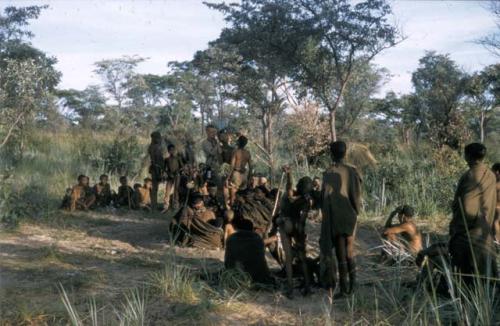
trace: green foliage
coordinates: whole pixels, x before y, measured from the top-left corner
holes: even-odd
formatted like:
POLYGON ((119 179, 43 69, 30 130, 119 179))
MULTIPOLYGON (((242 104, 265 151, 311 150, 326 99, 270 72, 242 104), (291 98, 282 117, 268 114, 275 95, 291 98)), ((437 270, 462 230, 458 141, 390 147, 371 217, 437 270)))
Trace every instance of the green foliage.
POLYGON ((467 83, 467 76, 448 55, 440 55, 433 52, 429 52, 419 60, 419 66, 412 76, 412 80, 415 90, 415 103, 419 113, 419 119, 418 123, 422 131, 427 133, 429 139, 435 146, 440 147, 447 145, 455 149, 459 149, 464 143, 468 136, 465 126, 465 120, 460 108, 460 104, 465 94, 467 83))
POLYGON ((397 205, 407 204, 415 207, 420 216, 429 216, 437 214, 448 214, 457 181, 466 168, 465 163, 456 152, 449 150, 434 151, 428 147, 416 148, 409 150, 399 150, 395 148, 387 148, 384 155, 377 157, 379 162, 376 168, 367 170, 364 176, 366 211, 382 214, 386 213, 397 205))
MULTIPOLYGON (((140 167, 141 159, 145 150, 143 146, 140 145, 137 136, 132 136, 124 137, 118 136, 110 145, 105 144, 102 149, 103 166, 104 170, 117 175, 127 175, 131 173, 136 173, 140 167)), ((97 160, 93 162, 96 166, 100 163, 97 160)))

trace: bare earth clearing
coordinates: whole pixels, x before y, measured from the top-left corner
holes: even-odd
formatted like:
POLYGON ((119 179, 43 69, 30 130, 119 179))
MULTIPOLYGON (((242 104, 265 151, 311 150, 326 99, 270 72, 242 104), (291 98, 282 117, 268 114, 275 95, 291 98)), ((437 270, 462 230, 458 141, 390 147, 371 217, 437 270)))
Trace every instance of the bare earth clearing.
MULTIPOLYGON (((115 319, 116 309, 122 306, 127 289, 141 289, 146 292, 146 318, 149 325, 191 325, 195 324, 210 325, 276 325, 280 324, 298 325, 325 324, 326 317, 339 324, 350 324, 355 321, 367 324, 377 318, 374 311, 366 310, 362 300, 373 300, 380 288, 379 281, 397 276, 388 272, 386 267, 376 263, 378 252, 368 250, 379 245, 380 241, 372 222, 361 222, 357 235, 358 277, 361 284, 355 306, 345 300, 336 302, 330 312, 324 290, 317 289, 310 297, 302 298, 297 290, 294 300, 289 300, 279 291, 251 291, 241 299, 213 304, 188 303, 172 299, 152 290, 152 274, 162 271, 167 260, 175 254, 177 262, 197 270, 217 271, 223 267, 223 251, 209 251, 190 248, 171 248, 168 236, 168 218, 143 212, 112 211, 68 213, 61 211, 53 217, 40 221, 23 222, 16 231, 0 231, 0 325, 39 325, 66 324, 67 317, 58 286, 62 285, 73 303, 82 316, 88 313, 89 298, 95 298, 100 318, 108 323, 115 319)), ((313 222, 308 225, 310 250, 315 256, 320 225, 313 222)), ((410 266, 405 277, 413 280, 416 270, 410 266)), ((269 259, 270 267, 277 269, 276 265, 269 259)))

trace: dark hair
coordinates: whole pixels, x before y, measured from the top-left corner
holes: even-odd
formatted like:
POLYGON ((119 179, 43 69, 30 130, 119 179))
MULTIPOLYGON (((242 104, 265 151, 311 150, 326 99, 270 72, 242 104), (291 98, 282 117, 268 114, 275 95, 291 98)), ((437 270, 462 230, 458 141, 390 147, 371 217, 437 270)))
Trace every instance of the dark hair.
POLYGON ((151 133, 150 137, 153 139, 157 139, 161 138, 161 133, 159 131, 155 131, 151 133))
POLYGON ((127 176, 121 176, 119 179, 120 182, 127 181, 127 176))
POLYGON ((265 186, 262 185, 257 187, 256 186, 255 190, 259 190, 263 192, 264 193, 266 197, 268 197, 270 192, 265 186))
POLYGON ((248 141, 247 137, 243 136, 240 136, 237 141, 238 147, 242 149, 243 148, 247 145, 248 141))
POLYGON ((414 210, 411 206, 407 205, 404 205, 401 210, 401 213, 406 216, 409 217, 413 217, 414 215, 414 210))
POLYGON ((190 201, 190 206, 192 206, 201 201, 202 203, 203 201, 203 197, 201 193, 194 193, 191 198, 190 201))
POLYGON ((141 187, 142 185, 139 183, 135 183, 133 187, 135 189, 137 189, 141 187))
POLYGON ((217 187, 217 185, 213 180, 212 182, 211 180, 207 182, 207 188, 210 188, 217 187))
POLYGON ((214 126, 216 125, 210 124, 205 127, 206 131, 208 129, 216 129, 216 130, 218 129, 214 126))
POLYGON ((167 150, 170 151, 171 149, 175 149, 175 145, 174 144, 170 144, 167 146, 167 150))
POLYGON ((151 182, 152 182, 152 179, 148 177, 144 179, 144 183, 151 182))
POLYGON ((299 195, 305 195, 309 193, 313 190, 313 183, 311 178, 307 176, 300 178, 297 184, 297 191, 299 195))
POLYGON ((98 178, 101 180, 104 178, 109 178, 107 174, 103 174, 98 178))
POLYGON ((491 169, 492 169, 493 172, 500 172, 500 162, 495 163, 493 164, 491 169))
POLYGON ((343 159, 345 156, 347 147, 345 142, 341 141, 335 141, 330 144, 330 148, 331 154, 332 155, 334 159, 343 159))
POLYGON ((254 227, 252 222, 249 220, 242 218, 237 218, 239 219, 234 219, 232 222, 233 227, 237 230, 253 231, 254 227))
POLYGON ((80 175, 79 175, 77 179, 79 182, 84 178, 86 178, 86 176, 82 174, 80 175))
POLYGON ((486 155, 487 150, 485 146, 483 144, 479 143, 473 143, 466 145, 464 151, 466 158, 475 161, 479 161, 483 159, 486 155))

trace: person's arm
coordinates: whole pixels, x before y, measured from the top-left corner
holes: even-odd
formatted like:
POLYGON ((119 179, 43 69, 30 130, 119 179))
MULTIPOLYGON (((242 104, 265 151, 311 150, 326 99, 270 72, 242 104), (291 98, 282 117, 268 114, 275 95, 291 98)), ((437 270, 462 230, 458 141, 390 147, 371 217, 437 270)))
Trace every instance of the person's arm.
POLYGON ((392 221, 395 216, 400 212, 400 207, 397 207, 389 216, 385 224, 384 228, 387 228, 385 229, 392 227, 392 221))
POLYGON ((357 215, 359 213, 361 209, 361 185, 362 181, 361 177, 358 172, 355 168, 352 168, 352 170, 350 174, 351 180, 351 187, 349 195, 351 203, 357 215))
POLYGON ((292 199, 294 194, 293 191, 293 177, 291 173, 291 168, 288 166, 284 166, 283 169, 283 171, 286 175, 286 194, 289 199, 292 199))
POLYGON ((413 233, 414 229, 412 225, 409 223, 405 223, 403 224, 394 226, 387 228, 384 232, 384 234, 385 236, 390 235, 394 235, 404 233, 409 233, 409 234, 413 233))

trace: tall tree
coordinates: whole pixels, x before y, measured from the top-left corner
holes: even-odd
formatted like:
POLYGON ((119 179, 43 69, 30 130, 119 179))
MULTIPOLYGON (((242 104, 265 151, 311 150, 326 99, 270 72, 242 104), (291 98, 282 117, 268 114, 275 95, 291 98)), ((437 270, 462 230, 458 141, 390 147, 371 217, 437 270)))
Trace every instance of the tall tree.
POLYGON ((290 68, 290 75, 305 87, 311 89, 317 100, 329 111, 330 121, 330 131, 332 140, 337 139, 336 124, 336 115, 347 85, 350 81, 357 64, 368 63, 378 54, 384 50, 395 45, 398 41, 399 34, 396 28, 388 22, 392 10, 385 0, 375 0, 363 1, 353 4, 347 0, 243 0, 240 4, 222 5, 213 5, 226 12, 226 18, 235 29, 256 25, 267 32, 254 47, 263 46, 266 53, 272 53, 280 56, 282 64, 290 68))
POLYGON ((144 61, 146 59, 136 56, 132 57, 128 56, 123 56, 122 58, 103 60, 93 63, 97 68, 93 71, 102 79, 105 91, 107 92, 116 103, 119 110, 120 110, 125 106, 129 89, 131 81, 135 75, 135 69, 139 63, 144 61))
POLYGON ((477 43, 481 44, 493 54, 498 57, 500 57, 500 2, 496 0, 490 0, 488 6, 490 11, 495 19, 496 27, 492 33, 477 40, 477 43))
POLYGON ((29 19, 36 19, 45 7, 39 6, 32 6, 23 8, 9 7, 5 8, 4 13, 0 13, 0 149, 8 144, 13 138, 18 138, 22 155, 23 141, 27 129, 33 126, 37 119, 44 119, 47 113, 52 106, 52 93, 60 78, 60 73, 55 70, 54 66, 56 62, 55 58, 48 57, 45 53, 33 47, 29 41, 33 34, 24 27, 29 25, 29 19))
POLYGON ((57 94, 61 101, 60 105, 70 112, 65 115, 69 116, 72 122, 76 123, 83 128, 90 128, 95 129, 99 128, 99 119, 105 114, 106 100, 97 85, 92 85, 81 91, 75 89, 63 90, 58 91, 57 94))
POLYGON ((477 126, 479 138, 481 142, 484 142, 486 138, 487 128, 489 123, 500 110, 500 64, 487 66, 483 71, 478 72, 471 76, 468 82, 466 93, 468 96, 468 103, 473 115, 474 126, 477 126))
POLYGON ((434 52, 427 52, 426 55, 419 60, 419 66, 416 71, 412 74, 412 81, 415 91, 415 101, 418 111, 418 117, 425 129, 431 142, 438 147, 447 145, 455 149, 459 149, 467 136, 465 125, 465 119, 462 105, 467 84, 467 76, 448 55, 437 54, 434 52))

